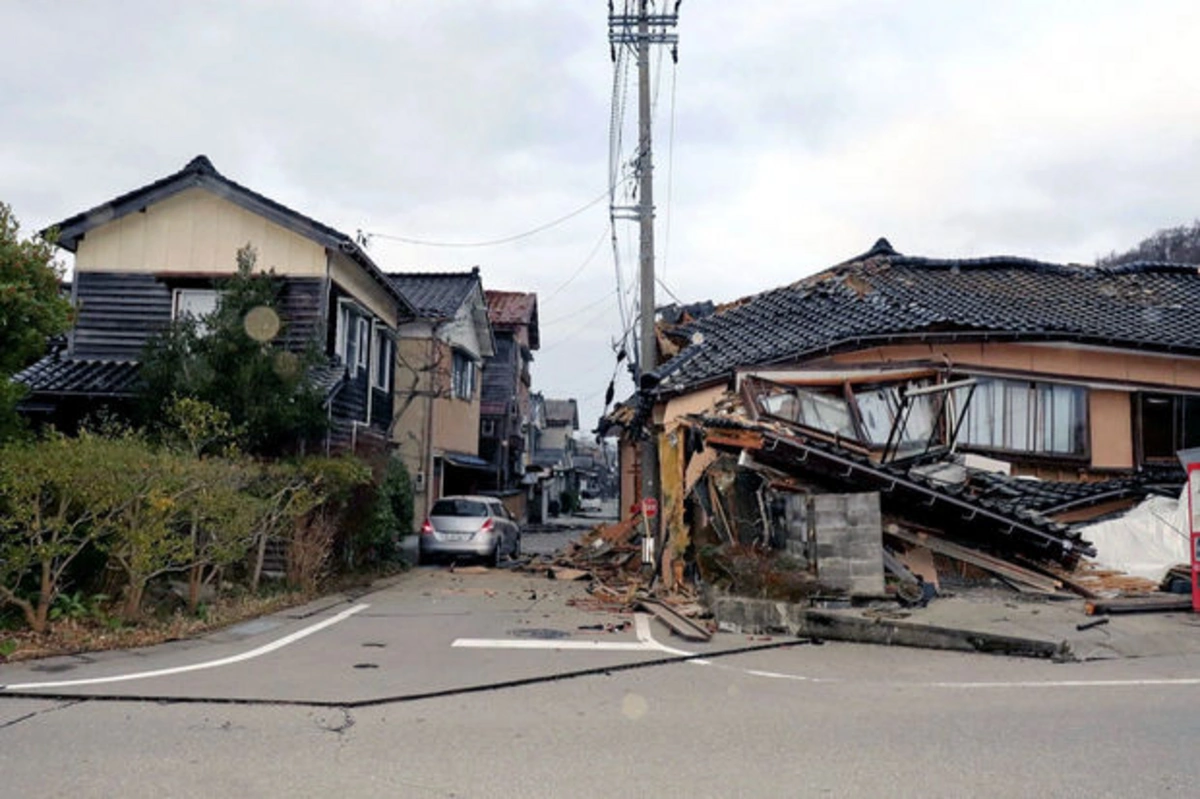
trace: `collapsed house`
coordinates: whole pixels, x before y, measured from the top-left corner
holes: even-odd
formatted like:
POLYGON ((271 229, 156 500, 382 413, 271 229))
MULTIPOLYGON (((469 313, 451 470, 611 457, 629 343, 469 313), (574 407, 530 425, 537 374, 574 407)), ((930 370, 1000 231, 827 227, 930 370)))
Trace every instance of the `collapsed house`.
POLYGON ((639 392, 602 419, 600 432, 621 434, 622 509, 627 518, 640 507, 640 441, 654 437, 661 494, 661 524, 626 525, 654 538, 653 559, 659 585, 676 589, 693 576, 711 582, 723 566, 706 561, 713 548, 754 548, 786 556, 821 589, 867 596, 884 593, 884 570, 909 580, 915 571, 937 580, 930 553, 980 570, 1023 591, 1090 593, 1075 569, 1097 550, 1079 533, 1083 523, 1125 512, 1150 495, 1176 495, 1184 477, 1175 454, 1200 444, 1200 320, 1189 311, 1200 304, 1200 272, 1192 265, 1141 262, 1112 268, 1053 264, 1019 258, 937 259, 901 255, 883 238, 867 253, 801 281, 721 306, 700 304, 659 315, 659 365, 644 374, 639 392))

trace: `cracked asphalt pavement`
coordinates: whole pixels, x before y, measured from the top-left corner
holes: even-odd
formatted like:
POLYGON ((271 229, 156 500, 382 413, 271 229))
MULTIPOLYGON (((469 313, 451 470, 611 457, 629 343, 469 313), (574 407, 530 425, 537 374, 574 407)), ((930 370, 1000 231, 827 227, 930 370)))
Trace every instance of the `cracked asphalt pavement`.
POLYGON ((332 598, 197 639, 146 649, 0 666, 0 772, 5 796, 384 796, 495 797, 680 796, 1128 796, 1190 795, 1200 773, 1193 751, 1200 700, 1200 659, 1182 656, 1088 664, 1054 664, 997 657, 828 643, 818 648, 793 639, 758 640, 722 633, 703 646, 682 642, 649 619, 585 611, 569 603, 587 587, 506 569, 476 574, 422 567, 358 597, 332 598))

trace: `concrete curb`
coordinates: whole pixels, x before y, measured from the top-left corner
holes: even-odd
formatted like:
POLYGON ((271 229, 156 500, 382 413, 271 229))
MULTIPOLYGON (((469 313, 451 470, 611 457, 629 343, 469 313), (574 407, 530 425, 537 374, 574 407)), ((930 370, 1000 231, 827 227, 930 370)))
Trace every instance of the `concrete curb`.
POLYGON ((710 604, 718 624, 725 628, 753 634, 779 633, 783 631, 796 636, 870 644, 986 653, 1060 660, 1075 659, 1068 642, 1006 635, 973 630, 934 626, 891 619, 863 617, 860 612, 817 609, 791 603, 723 596, 713 598, 710 604))

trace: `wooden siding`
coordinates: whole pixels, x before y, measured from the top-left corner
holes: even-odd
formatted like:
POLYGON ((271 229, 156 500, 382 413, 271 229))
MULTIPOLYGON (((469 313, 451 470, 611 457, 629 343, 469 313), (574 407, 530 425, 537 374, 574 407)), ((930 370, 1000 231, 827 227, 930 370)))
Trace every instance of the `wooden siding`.
POLYGON ((236 251, 248 242, 257 249, 259 268, 289 275, 322 276, 326 273, 325 247, 203 188, 193 188, 147 206, 142 213, 132 213, 88 231, 78 245, 75 264, 77 271, 99 271, 152 273, 166 271, 195 274, 232 274, 236 269, 236 251))
POLYGON ((79 359, 138 360, 147 341, 170 325, 172 310, 172 293, 167 285, 149 274, 76 272, 77 323, 71 335, 71 354, 79 359))
POLYGON ((279 298, 278 309, 284 325, 281 335, 284 346, 293 351, 301 351, 312 341, 323 350, 326 339, 326 323, 322 315, 322 303, 325 281, 321 278, 300 278, 286 277, 284 281, 283 289, 279 298))

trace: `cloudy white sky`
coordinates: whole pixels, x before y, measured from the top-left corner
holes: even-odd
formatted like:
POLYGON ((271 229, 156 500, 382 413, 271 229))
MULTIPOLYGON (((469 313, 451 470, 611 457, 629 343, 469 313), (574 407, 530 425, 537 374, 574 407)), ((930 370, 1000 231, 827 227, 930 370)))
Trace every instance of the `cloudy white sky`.
MULTIPOLYGON (((551 397, 579 399, 583 428, 592 427, 615 364, 611 342, 622 333, 605 201, 541 233, 500 246, 461 248, 410 245, 384 235, 443 242, 479 242, 526 232, 587 205, 606 191, 613 87, 605 0, 239 0, 166 4, 156 0, 2 0, 0 9, 0 196, 31 231, 176 170, 202 152, 227 176, 348 233, 371 231, 370 254, 388 271, 482 269, 486 287, 539 293, 542 346, 534 370, 535 386, 551 397)), ((656 70, 655 143, 659 273, 680 300, 728 300, 798 279, 867 249, 881 235, 904 253, 944 256, 1008 254, 1082 263, 1200 215, 1193 195, 1200 183, 1200 69, 1196 68, 1200 5, 1191 0, 684 0, 680 10, 680 64, 656 70)), ((624 285, 633 282, 637 233, 627 221, 617 226, 624 285)), ((635 84, 629 73, 623 160, 634 142, 635 84)))

